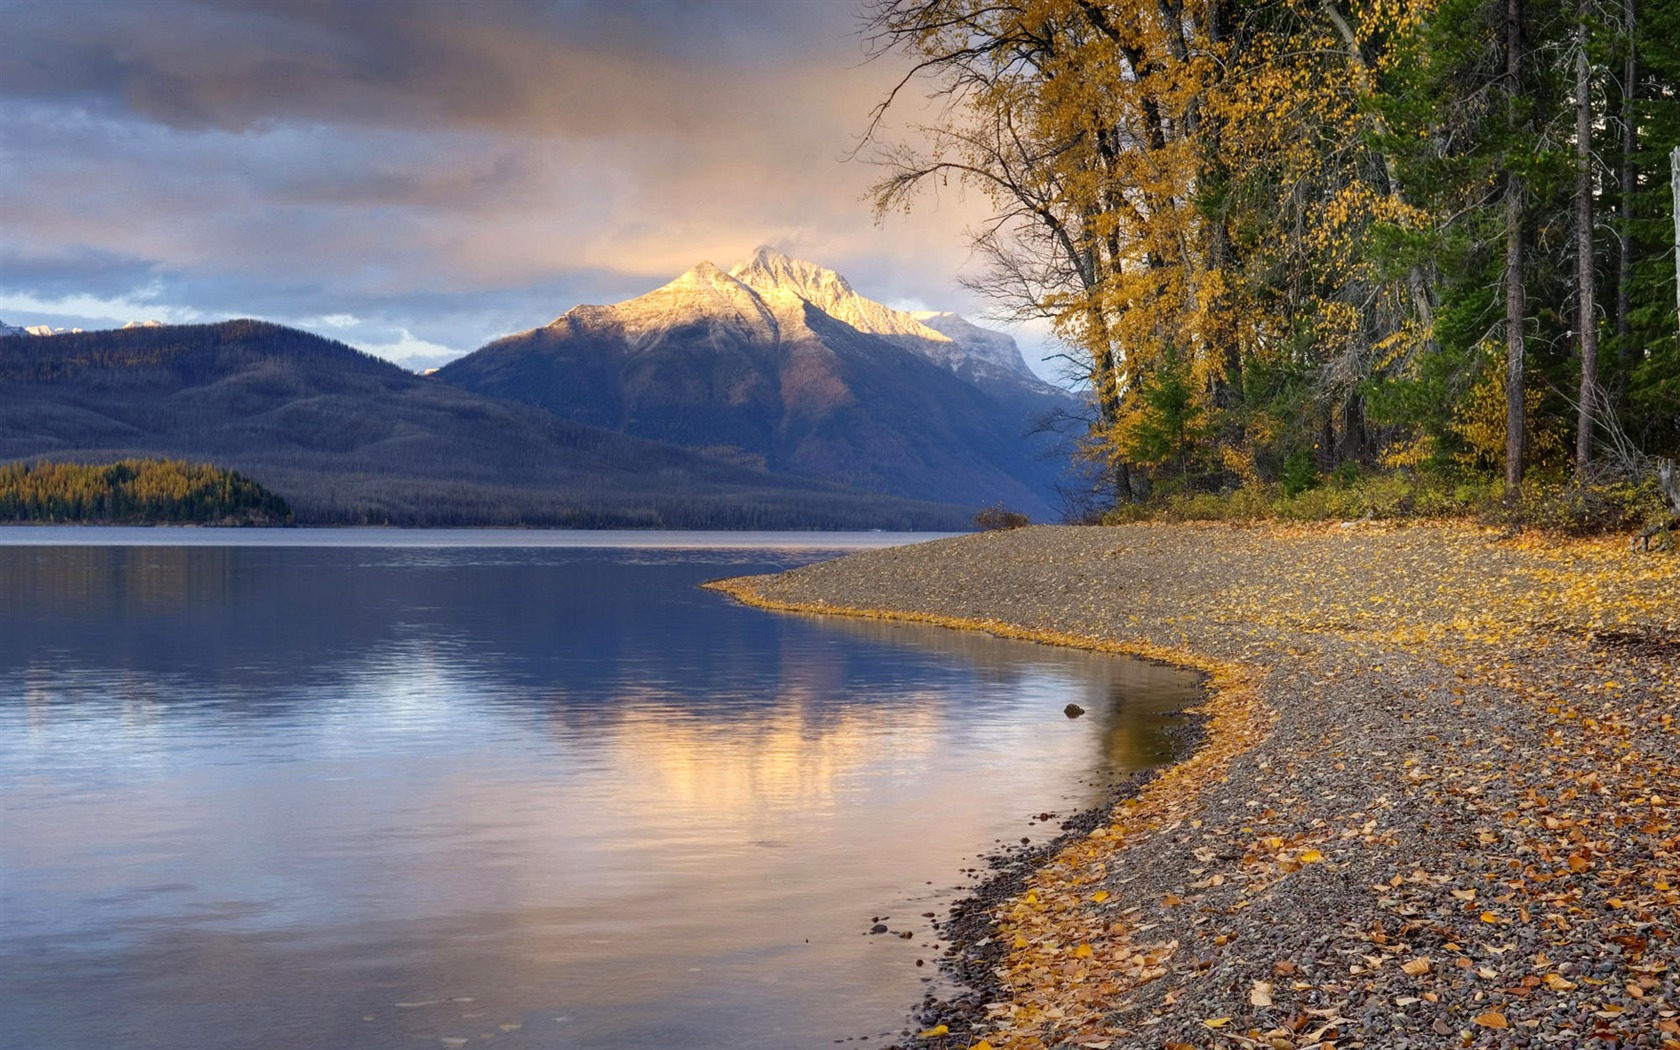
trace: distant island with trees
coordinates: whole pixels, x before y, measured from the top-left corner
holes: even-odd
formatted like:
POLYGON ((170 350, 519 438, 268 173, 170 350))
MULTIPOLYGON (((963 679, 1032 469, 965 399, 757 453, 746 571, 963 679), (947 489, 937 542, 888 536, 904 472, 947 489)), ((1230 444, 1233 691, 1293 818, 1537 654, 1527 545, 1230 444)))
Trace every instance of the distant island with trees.
POLYGON ((42 461, 0 464, 0 523, 271 525, 288 524, 293 518, 287 501, 240 473, 204 464, 173 460, 131 458, 104 465, 42 461))

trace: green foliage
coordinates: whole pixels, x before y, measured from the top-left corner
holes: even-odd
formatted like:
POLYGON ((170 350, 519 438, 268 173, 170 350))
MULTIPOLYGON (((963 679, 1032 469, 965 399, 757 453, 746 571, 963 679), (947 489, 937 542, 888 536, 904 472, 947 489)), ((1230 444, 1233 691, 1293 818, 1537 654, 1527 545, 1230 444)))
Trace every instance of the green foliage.
POLYGON ((291 521, 291 512, 285 501, 244 475, 210 466, 174 460, 127 459, 104 466, 44 461, 0 465, 0 521, 45 523, 274 525, 291 521))
POLYGON ((1282 494, 1287 498, 1292 498, 1317 486, 1319 477, 1312 454, 1309 450, 1301 449, 1289 456, 1284 462, 1281 480, 1282 494))
POLYGON ((1132 462, 1157 468, 1159 477, 1183 487, 1205 468, 1205 443, 1210 433, 1208 414, 1201 401, 1187 362, 1175 352, 1169 352, 1156 370, 1140 378, 1136 395, 1136 406, 1121 441, 1123 452, 1132 462))
POLYGON ((1654 478, 1637 482, 1615 481, 1582 486, 1563 473, 1539 477, 1526 487, 1522 499, 1515 507, 1506 500, 1499 480, 1474 472, 1396 470, 1357 478, 1333 475, 1315 487, 1291 493, 1281 483, 1249 485, 1223 493, 1180 493, 1116 509, 1103 520, 1106 525, 1142 521, 1341 522, 1364 520, 1394 521, 1466 518, 1492 524, 1584 534, 1627 530, 1663 518, 1663 502, 1654 478))

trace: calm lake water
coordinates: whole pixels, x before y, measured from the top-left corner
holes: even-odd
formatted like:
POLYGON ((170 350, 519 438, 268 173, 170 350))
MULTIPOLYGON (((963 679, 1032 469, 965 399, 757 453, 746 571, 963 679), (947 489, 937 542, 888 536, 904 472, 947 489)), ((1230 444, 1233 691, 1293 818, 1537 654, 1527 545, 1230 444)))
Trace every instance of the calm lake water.
POLYGON ((8 1045, 42 1048, 413 1048, 473 1045, 556 1048, 803 1048, 901 1030, 943 948, 922 912, 945 913, 995 843, 1054 834, 1031 815, 1093 805, 1116 774, 1165 760, 1170 712, 1195 688, 1189 676, 1158 667, 935 629, 764 614, 695 587, 705 579, 781 568, 910 537, 787 535, 705 537, 640 534, 0 529, 0 1032, 8 1045), (867 934, 876 915, 914 938, 867 934))

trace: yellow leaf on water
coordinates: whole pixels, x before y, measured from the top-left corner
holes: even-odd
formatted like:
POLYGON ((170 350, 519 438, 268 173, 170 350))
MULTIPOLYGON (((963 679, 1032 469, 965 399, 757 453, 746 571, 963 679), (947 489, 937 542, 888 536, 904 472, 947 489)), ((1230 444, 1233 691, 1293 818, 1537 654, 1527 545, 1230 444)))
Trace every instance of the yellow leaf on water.
POLYGON ((1301 854, 1299 859, 1303 863, 1316 863, 1324 860, 1324 856, 1321 851, 1314 849, 1310 849, 1301 854))
POLYGON ((919 1038, 932 1038, 942 1036, 949 1034, 949 1027, 944 1024, 940 1024, 932 1028, 919 1032, 919 1038))

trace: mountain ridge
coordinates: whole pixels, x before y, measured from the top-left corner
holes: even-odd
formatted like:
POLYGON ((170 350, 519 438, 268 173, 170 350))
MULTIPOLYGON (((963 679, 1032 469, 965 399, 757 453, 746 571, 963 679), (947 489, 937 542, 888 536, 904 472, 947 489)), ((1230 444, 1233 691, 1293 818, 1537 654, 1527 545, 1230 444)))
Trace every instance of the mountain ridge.
POLYGON ((241 471, 287 499, 301 522, 433 525, 553 525, 581 527, 961 529, 973 509, 881 497, 807 479, 778 477, 688 450, 568 421, 534 407, 481 396, 426 378, 336 341, 266 322, 233 321, 210 325, 142 327, 7 341, 0 350, 0 459, 104 462, 137 457, 187 458, 241 471))
POLYGON ((1035 378, 1009 337, 998 332, 979 355, 912 316, 859 295, 840 273, 765 247, 727 271, 705 260, 663 285, 617 304, 575 306, 547 325, 504 337, 438 370, 437 378, 474 391, 533 404, 575 421, 729 456, 771 470, 896 495, 978 506, 1004 502, 1040 517, 1053 516, 1059 465, 1048 462, 1049 439, 1026 436, 1041 415, 1072 412, 1074 397, 1035 378))

